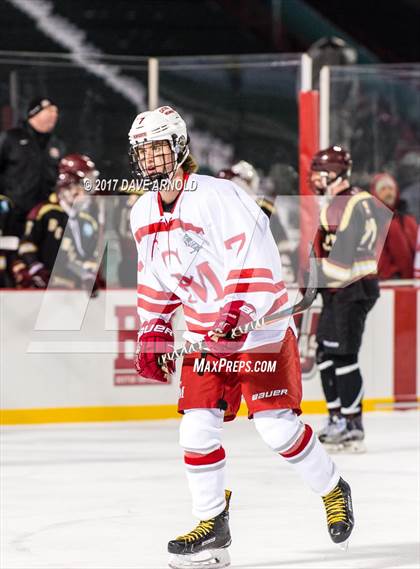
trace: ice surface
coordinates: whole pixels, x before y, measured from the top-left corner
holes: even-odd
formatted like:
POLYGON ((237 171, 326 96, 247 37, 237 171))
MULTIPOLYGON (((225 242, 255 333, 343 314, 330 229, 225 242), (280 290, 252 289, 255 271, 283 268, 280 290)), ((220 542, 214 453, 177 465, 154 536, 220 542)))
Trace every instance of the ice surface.
MULTIPOLYGON (((182 463, 182 453, 177 444, 178 421, 5 427, 1 434, 1 506, 1 569, 59 568, 72 569, 154 569, 167 567, 166 543, 170 539, 191 529, 196 523, 190 514, 190 500, 182 463)), ((231 549, 232 567, 244 569, 355 568, 365 569, 414 568, 419 567, 419 414, 415 411, 367 414, 365 419, 368 453, 364 455, 335 455, 343 475, 352 485, 356 524, 348 552, 343 552, 331 542, 327 533, 322 502, 295 475, 293 469, 265 447, 248 420, 240 419, 225 426, 224 444, 228 457, 228 481, 233 493, 231 508, 231 526, 233 541, 231 549)), ((321 417, 309 416, 305 419, 317 428, 320 424, 321 417)))

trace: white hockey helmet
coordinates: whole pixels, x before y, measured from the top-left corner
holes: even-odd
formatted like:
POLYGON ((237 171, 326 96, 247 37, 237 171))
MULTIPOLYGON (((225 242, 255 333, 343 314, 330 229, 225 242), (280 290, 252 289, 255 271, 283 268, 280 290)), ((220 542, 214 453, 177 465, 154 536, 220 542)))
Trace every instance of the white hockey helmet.
POLYGON ((175 110, 168 106, 164 106, 151 111, 147 111, 139 114, 135 119, 129 131, 130 155, 135 174, 144 180, 148 179, 155 180, 170 179, 189 154, 188 142, 189 142, 185 121, 182 118, 175 110), (140 148, 147 144, 167 140, 174 155, 171 169, 149 176, 139 162, 137 153, 140 148))
POLYGON ((241 160, 233 165, 230 168, 219 171, 218 177, 222 178, 229 179, 247 191, 255 194, 259 190, 260 178, 254 166, 245 160, 241 160))

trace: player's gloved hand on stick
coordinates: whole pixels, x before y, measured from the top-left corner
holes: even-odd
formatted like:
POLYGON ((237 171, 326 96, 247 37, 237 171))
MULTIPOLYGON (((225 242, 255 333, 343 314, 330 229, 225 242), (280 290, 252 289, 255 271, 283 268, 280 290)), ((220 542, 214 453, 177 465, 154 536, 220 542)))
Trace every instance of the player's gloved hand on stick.
POLYGON ((174 350, 174 336, 171 324, 159 318, 144 323, 139 331, 137 351, 135 358, 135 367, 138 374, 142 377, 162 382, 167 382, 169 375, 175 372, 175 361, 168 361, 161 367, 158 362, 159 357, 174 350))
POLYGON ((220 309, 219 314, 212 331, 208 332, 204 340, 213 355, 219 356, 224 355, 228 355, 237 352, 243 345, 246 340, 247 334, 231 337, 231 331, 235 328, 244 326, 256 318, 256 313, 255 309, 251 304, 238 300, 227 304, 220 309))
POLYGON ((14 281, 16 285, 16 288, 20 289, 24 289, 32 287, 32 279, 26 266, 23 262, 19 261, 15 261, 12 266, 12 272, 14 281))
POLYGON ((50 273, 45 267, 42 263, 35 263, 30 266, 29 271, 32 280, 32 284, 37 288, 43 289, 47 288, 50 276, 50 273))

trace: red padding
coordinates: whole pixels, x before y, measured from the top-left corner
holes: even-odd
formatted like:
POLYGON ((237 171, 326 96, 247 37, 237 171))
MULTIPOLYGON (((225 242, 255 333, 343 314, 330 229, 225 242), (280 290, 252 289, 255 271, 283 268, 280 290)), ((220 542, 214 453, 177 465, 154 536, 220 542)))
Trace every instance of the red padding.
POLYGON ((300 254, 300 262, 302 267, 306 267, 308 259, 308 246, 309 242, 313 241, 318 227, 319 212, 316 199, 313 195, 308 183, 308 177, 310 165, 313 156, 319 149, 319 95, 317 91, 309 91, 299 93, 299 187, 301 199, 300 210, 300 242, 299 246, 300 254), (312 196, 312 198, 306 198, 303 196, 312 196))
POLYGON ((223 447, 220 447, 219 449, 209 454, 193 457, 184 454, 184 459, 185 463, 193 466, 206 465, 217 463, 225 458, 225 451, 223 447))
POLYGON ((394 317, 394 396, 396 402, 407 402, 416 401, 417 395, 416 375, 417 371, 417 288, 395 288, 394 317))
POLYGON ((313 432, 312 428, 308 425, 305 425, 305 431, 295 444, 286 452, 280 453, 284 458, 288 459, 298 455, 303 451, 309 442, 312 436, 313 432))

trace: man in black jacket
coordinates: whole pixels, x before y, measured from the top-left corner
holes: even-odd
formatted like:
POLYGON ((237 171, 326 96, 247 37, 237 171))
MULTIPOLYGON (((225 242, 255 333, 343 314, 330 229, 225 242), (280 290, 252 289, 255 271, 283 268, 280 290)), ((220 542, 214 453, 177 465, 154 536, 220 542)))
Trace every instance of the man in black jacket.
POLYGON ((28 107, 27 120, 19 127, 13 128, 0 134, 0 186, 2 193, 11 199, 15 206, 14 214, 16 226, 16 234, 20 235, 23 233, 26 216, 35 205, 47 199, 54 189, 58 173, 58 163, 62 153, 61 145, 52 134, 58 118, 58 108, 49 98, 35 98, 28 107))

